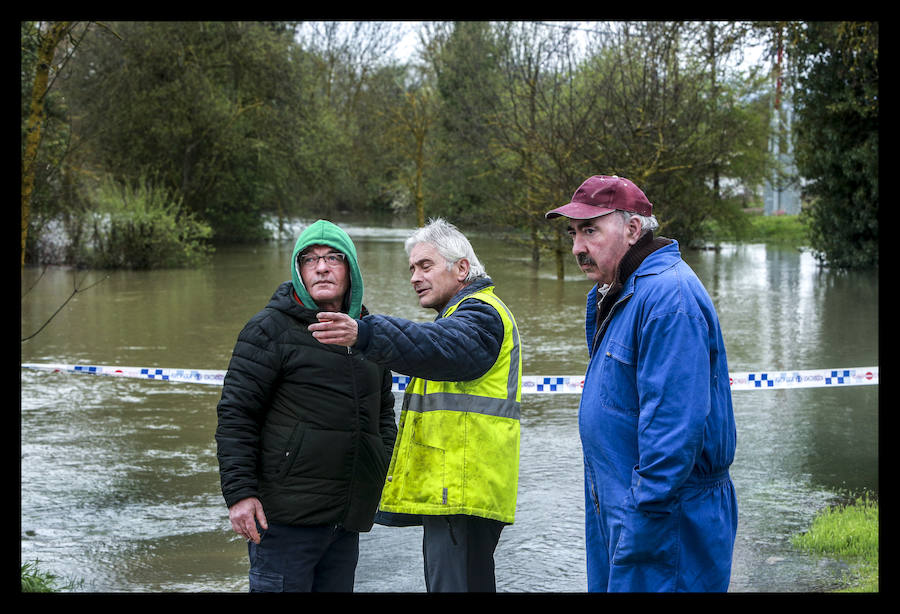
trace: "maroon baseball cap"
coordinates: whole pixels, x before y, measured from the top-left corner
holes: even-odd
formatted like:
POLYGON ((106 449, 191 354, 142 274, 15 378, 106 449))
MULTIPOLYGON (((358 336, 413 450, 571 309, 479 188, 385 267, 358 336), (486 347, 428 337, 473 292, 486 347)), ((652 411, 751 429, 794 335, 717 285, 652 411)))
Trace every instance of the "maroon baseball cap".
POLYGON ((642 191, 633 183, 627 179, 616 176, 595 175, 583 182, 573 195, 570 202, 545 214, 548 219, 563 216, 574 219, 588 219, 605 215, 615 210, 621 210, 635 213, 644 216, 650 216, 652 212, 652 205, 642 191))

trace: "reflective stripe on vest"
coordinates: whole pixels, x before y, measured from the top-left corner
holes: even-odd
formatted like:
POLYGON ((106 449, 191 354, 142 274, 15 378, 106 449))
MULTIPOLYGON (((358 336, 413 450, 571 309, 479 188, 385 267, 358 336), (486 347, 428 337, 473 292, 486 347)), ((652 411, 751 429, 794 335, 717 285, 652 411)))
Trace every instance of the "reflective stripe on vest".
POLYGON ((430 393, 424 394, 420 391, 415 391, 413 387, 408 387, 405 391, 410 397, 405 408, 411 411, 422 412, 447 410, 452 411, 467 411, 517 420, 520 420, 520 402, 514 400, 493 398, 475 395, 458 393, 430 393))

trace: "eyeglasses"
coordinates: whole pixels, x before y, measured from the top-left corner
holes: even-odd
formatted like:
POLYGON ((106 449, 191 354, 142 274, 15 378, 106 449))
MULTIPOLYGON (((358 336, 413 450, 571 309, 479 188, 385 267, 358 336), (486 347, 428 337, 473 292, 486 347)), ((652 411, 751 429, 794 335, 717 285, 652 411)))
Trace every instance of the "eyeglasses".
POLYGON ((338 267, 346 261, 346 255, 338 252, 333 252, 322 256, 312 255, 303 255, 298 257, 298 261, 301 267, 311 269, 317 267, 319 259, 324 259, 326 263, 329 267, 338 267))

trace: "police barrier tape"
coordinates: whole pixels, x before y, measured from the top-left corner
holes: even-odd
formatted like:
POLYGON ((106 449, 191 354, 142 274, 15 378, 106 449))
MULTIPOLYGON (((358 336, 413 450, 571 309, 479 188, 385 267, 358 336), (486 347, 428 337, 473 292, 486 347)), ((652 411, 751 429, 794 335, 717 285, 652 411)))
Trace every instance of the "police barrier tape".
MULTIPOLYGON (((731 390, 770 390, 800 388, 839 387, 863 385, 877 385, 879 381, 879 367, 859 367, 853 368, 789 371, 767 371, 730 373, 731 390)), ((23 363, 21 368, 60 372, 80 373, 192 383, 222 385, 226 371, 216 370, 184 369, 169 368, 23 363)), ((523 376, 522 392, 546 394, 580 394, 584 383, 584 375, 571 376, 523 376)), ((393 392, 403 391, 410 380, 409 376, 393 373, 393 392)))

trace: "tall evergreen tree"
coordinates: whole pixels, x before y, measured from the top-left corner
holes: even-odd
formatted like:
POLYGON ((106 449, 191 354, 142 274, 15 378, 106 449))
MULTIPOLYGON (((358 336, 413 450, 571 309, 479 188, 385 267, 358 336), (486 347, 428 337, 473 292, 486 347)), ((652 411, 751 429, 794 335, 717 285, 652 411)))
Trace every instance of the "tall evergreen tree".
POLYGON ((878 23, 856 22, 810 22, 791 26, 793 44, 789 49, 796 81, 794 98, 798 172, 808 181, 804 191, 812 203, 803 213, 811 230, 811 244, 822 260, 835 267, 846 268, 878 266, 878 140, 879 116, 878 23))

